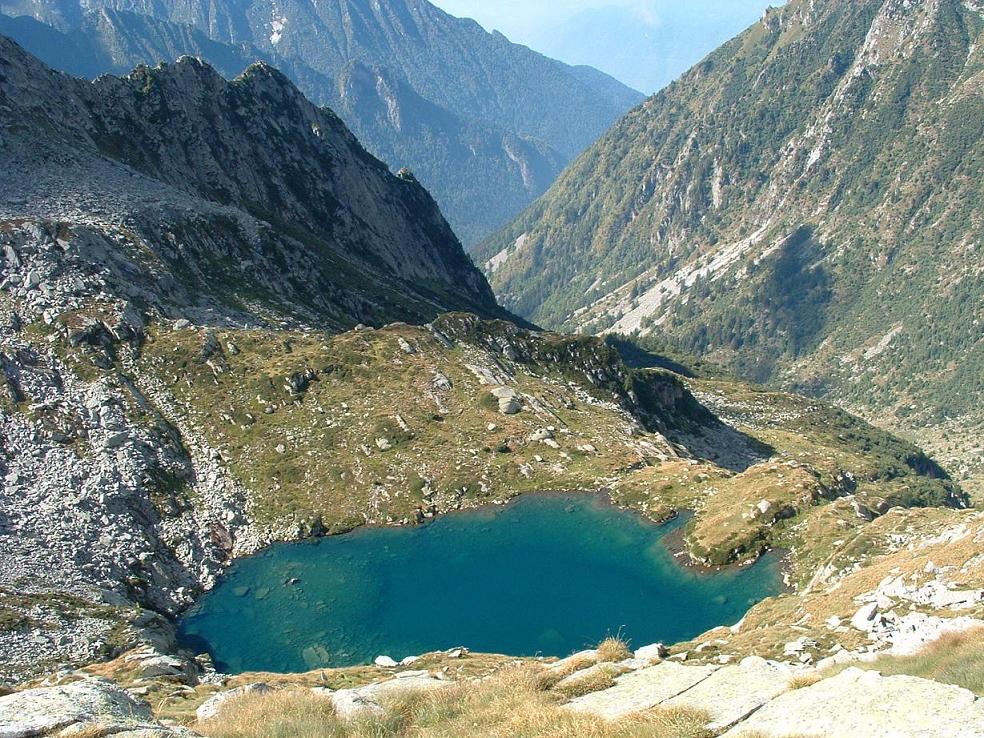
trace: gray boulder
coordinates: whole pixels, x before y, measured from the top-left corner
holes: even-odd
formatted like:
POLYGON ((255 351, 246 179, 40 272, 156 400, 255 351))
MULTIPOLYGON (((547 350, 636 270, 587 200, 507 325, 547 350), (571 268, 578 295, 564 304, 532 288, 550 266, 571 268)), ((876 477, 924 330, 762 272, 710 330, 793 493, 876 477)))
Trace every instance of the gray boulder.
POLYGON ((197 708, 196 715, 198 721, 203 722, 214 718, 218 716, 223 705, 232 700, 245 695, 259 695, 266 694, 272 691, 268 684, 262 683, 254 683, 233 689, 220 692, 210 697, 197 708))
POLYGON ((380 714, 383 710, 383 704, 387 699, 401 695, 445 689, 454 683, 429 676, 426 672, 414 672, 390 680, 353 689, 344 689, 333 692, 326 693, 338 715, 346 719, 356 718, 367 714, 380 714))
POLYGON ((869 631, 874 626, 876 617, 878 612, 878 605, 874 602, 861 607, 851 619, 851 624, 855 629, 863 631, 869 631))
POLYGON ((665 658, 669 655, 669 651, 663 643, 657 643, 651 645, 639 648, 634 653, 634 658, 645 661, 651 661, 665 658))
POLYGON ((120 687, 104 680, 92 679, 61 686, 26 690, 0 698, 0 738, 28 738, 53 734, 76 735, 119 735, 137 738, 174 738, 196 735, 186 730, 168 728, 155 721, 147 704, 136 700, 120 687))
POLYGON ((499 411, 504 415, 513 415, 518 413, 522 410, 523 404, 521 395, 513 389, 506 387, 500 387, 492 390, 492 395, 498 399, 499 411))

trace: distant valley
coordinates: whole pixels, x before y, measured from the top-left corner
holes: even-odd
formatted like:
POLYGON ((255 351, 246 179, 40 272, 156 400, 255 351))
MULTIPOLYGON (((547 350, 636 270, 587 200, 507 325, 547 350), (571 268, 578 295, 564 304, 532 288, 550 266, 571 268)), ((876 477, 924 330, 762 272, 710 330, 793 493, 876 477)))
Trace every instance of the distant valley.
POLYGON ((515 223, 483 245, 477 254, 504 305, 542 325, 568 330, 633 334, 654 346, 700 355, 757 381, 771 382, 831 399, 930 444, 962 477, 981 479, 983 468, 981 399, 984 387, 984 307, 980 173, 984 159, 984 100, 982 96, 984 7, 959 0, 919 3, 871 2, 790 2, 729 43, 615 126, 515 223))

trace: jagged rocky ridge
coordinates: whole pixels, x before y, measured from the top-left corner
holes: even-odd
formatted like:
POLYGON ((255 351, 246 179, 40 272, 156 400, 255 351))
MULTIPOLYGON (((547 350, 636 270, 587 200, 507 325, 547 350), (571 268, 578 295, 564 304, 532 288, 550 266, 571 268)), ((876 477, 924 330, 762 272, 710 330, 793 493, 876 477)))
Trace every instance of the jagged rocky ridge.
POLYGON ((502 315, 483 277, 474 269, 431 197, 410 175, 392 176, 384 165, 366 153, 333 113, 310 105, 290 82, 268 65, 255 65, 234 82, 227 82, 208 66, 187 56, 171 67, 140 68, 127 78, 104 77, 91 84, 46 69, 8 39, 0 38, 0 103, 2 107, 0 151, 6 176, 0 186, 4 218, 38 218, 56 220, 64 233, 77 229, 101 249, 114 240, 151 259, 130 286, 133 295, 206 309, 220 299, 228 312, 259 315, 269 306, 337 328, 409 317, 426 318, 448 309, 469 309, 488 315, 502 315))
POLYGON ((233 0, 216 3, 156 3, 5 0, 0 5, 0 28, 53 67, 76 74, 125 73, 139 63, 156 64, 186 54, 199 56, 231 78, 249 63, 264 59, 283 71, 315 102, 332 106, 370 151, 395 168, 409 166, 435 196, 455 230, 471 246, 519 212, 547 188, 566 163, 643 96, 594 70, 568 67, 481 29, 475 22, 453 18, 426 2, 394 0, 374 4, 359 0, 321 4, 233 0))
POLYGON ((767 13, 759 23, 709 56, 680 80, 628 115, 571 167, 542 199, 477 252, 504 306, 551 328, 642 334, 727 365, 756 380, 775 382, 836 400, 898 429, 914 429, 968 476, 984 459, 980 445, 984 307, 980 174, 984 160, 984 105, 982 97, 984 5, 958 0, 796 0, 767 13))

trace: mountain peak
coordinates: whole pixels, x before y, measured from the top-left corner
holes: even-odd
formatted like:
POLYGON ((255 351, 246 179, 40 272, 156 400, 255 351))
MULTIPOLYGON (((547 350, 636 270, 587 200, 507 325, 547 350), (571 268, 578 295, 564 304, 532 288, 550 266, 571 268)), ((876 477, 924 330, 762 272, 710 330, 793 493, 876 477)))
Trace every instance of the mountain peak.
POLYGON ((235 81, 227 81, 205 62, 189 56, 156 68, 140 67, 124 78, 105 76, 91 83, 52 73, 10 41, 0 37, 0 102, 0 123, 12 131, 0 153, 7 179, 0 187, 7 216, 73 223, 101 212, 98 223, 130 223, 134 233, 174 272, 173 281, 186 285, 187 300, 198 290, 260 295, 285 316, 336 327, 401 320, 423 321, 446 309, 469 309, 492 316, 502 314, 485 279, 472 265, 432 199, 421 187, 410 188, 362 148, 336 116, 309 103, 286 77, 267 64, 255 64, 235 81), (62 168, 35 169, 37 159, 64 162, 62 168), (280 273, 286 281, 270 285, 270 272, 280 273))

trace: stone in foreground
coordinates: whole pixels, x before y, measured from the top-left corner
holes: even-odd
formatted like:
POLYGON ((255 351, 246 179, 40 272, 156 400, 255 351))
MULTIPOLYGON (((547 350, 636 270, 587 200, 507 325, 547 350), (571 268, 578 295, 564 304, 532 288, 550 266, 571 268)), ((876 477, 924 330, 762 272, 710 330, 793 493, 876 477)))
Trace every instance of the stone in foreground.
POLYGON ((266 683, 255 683, 217 693, 206 700, 196 711, 196 718, 201 722, 216 718, 220 713, 222 708, 227 702, 248 695, 260 695, 270 693, 271 689, 266 683))
POLYGON ((339 690, 327 694, 337 714, 341 717, 347 719, 355 718, 366 714, 378 714, 383 711, 382 702, 387 698, 407 693, 420 692, 446 688, 453 683, 434 678, 422 672, 417 672, 386 681, 357 688, 339 690))
POLYGON ((591 713, 607 719, 616 719, 638 712, 650 709, 682 693, 708 678, 718 669, 713 666, 685 666, 671 662, 664 662, 659 665, 633 672, 617 679, 614 687, 580 697, 568 703, 568 708, 581 712, 591 713))
POLYGON ((182 729, 165 728, 153 719, 148 705, 137 701, 121 688, 106 681, 93 679, 62 686, 28 690, 0 698, 0 735, 4 738, 27 738, 52 734, 153 736, 157 738, 176 738, 195 735, 182 729))
POLYGON ((706 729, 716 732, 729 728, 744 719, 770 701, 788 690, 790 681, 795 672, 788 666, 767 661, 757 657, 750 657, 743 660, 740 665, 723 667, 683 693, 660 704, 660 707, 696 709, 707 713, 711 717, 706 729))
POLYGON ((876 672, 850 668, 838 675, 808 687, 786 693, 769 703, 726 734, 724 738, 742 738, 752 735, 763 738, 778 738, 790 735, 821 735, 830 738, 955 738, 984 738, 984 702, 968 690, 910 676, 883 677, 876 672))

